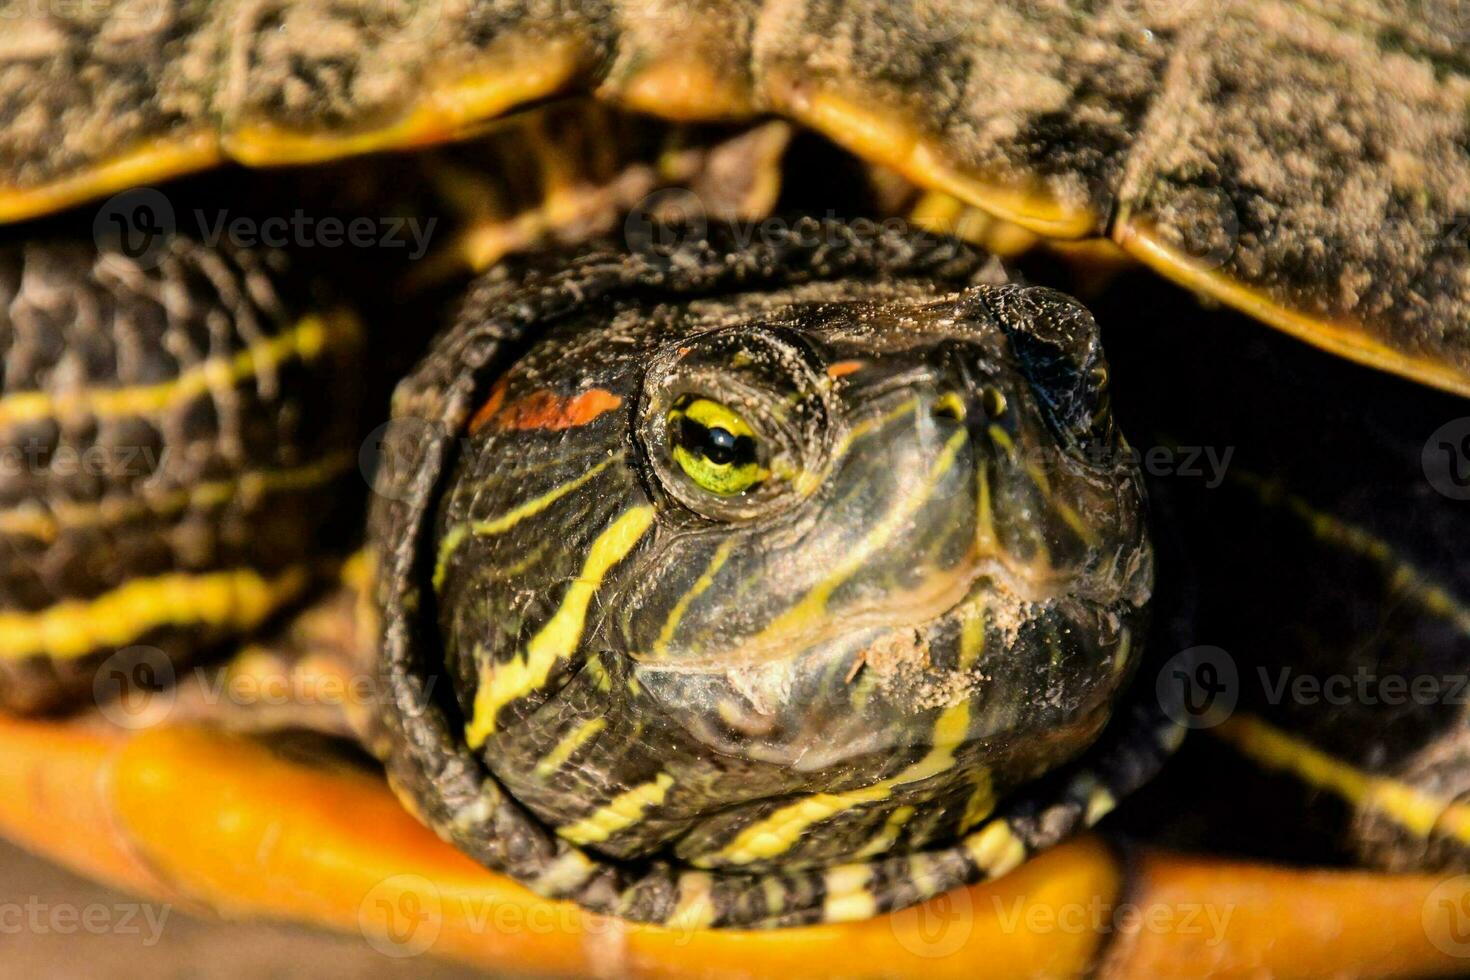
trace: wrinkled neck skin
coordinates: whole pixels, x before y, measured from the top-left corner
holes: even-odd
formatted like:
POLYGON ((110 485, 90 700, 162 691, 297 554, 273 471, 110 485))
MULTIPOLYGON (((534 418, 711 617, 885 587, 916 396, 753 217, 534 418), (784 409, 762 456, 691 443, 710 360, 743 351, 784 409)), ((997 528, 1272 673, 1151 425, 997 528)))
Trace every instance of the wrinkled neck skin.
POLYGON ((762 868, 838 861, 918 848, 972 829, 1012 790, 1079 754, 1098 734, 1136 659, 1153 572, 1139 481, 1107 420, 1096 333, 1081 308, 1049 293, 1021 307, 1044 310, 1061 358, 1042 371, 997 307, 974 292, 932 295, 919 286, 837 283, 667 307, 620 309, 559 324, 509 369, 478 416, 437 519, 436 597, 440 631, 472 745, 511 794, 566 840, 618 859, 664 856, 693 866, 762 868), (674 455, 676 409, 696 398, 723 405, 748 423, 766 477, 742 494, 713 494, 691 479, 674 455))

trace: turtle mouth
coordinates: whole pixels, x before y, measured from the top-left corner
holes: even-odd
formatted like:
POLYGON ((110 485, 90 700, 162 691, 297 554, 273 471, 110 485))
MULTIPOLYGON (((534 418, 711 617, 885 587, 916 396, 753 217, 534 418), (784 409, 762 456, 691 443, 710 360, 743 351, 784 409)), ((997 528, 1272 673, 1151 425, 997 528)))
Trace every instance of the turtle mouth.
POLYGON ((922 719, 961 703, 1001 707, 993 725, 978 725, 987 735, 1001 735, 1015 717, 1027 714, 1025 705, 1001 703, 1014 699, 1015 684, 996 675, 995 662, 1023 663, 1034 640, 1021 634, 1063 599, 1080 619, 1106 618, 1113 600, 1084 598, 1057 591, 1065 576, 1034 577, 1033 570, 993 556, 967 563, 965 573, 952 573, 922 593, 895 594, 883 608, 826 619, 815 628, 694 660, 674 658, 645 661, 630 656, 633 677, 664 715, 706 748, 722 755, 808 772, 870 766, 897 749, 921 744, 928 731, 922 719), (988 628, 995 633, 984 665, 967 646, 988 628))
MULTIPOLYGON (((812 813, 833 813, 816 819, 835 836, 804 836, 781 855, 784 862, 828 861, 851 855, 895 811, 925 813, 923 834, 944 834, 979 785, 998 798, 1083 752, 1100 732, 1127 671, 1117 669, 1119 651, 1129 646, 1100 625, 1118 622, 1119 605, 1083 596, 1033 598, 1037 583, 1013 579, 1002 563, 977 563, 930 594, 928 605, 859 630, 838 619, 776 659, 731 663, 623 662, 635 684, 619 687, 614 713, 633 713, 686 754, 733 778, 690 777, 703 791, 666 801, 660 820, 685 828, 672 836, 643 838, 613 856, 634 857, 665 847, 701 868, 750 859, 736 844, 788 814, 797 824, 812 813), (971 644, 983 632, 985 644, 971 644)), ((676 787, 685 778, 670 768, 676 787)))
POLYGON ((883 603, 863 608, 853 608, 784 630, 766 630, 720 650, 653 659, 630 654, 640 673, 724 674, 732 670, 748 670, 783 661, 850 636, 884 630, 918 630, 983 599, 988 563, 974 562, 963 571, 938 572, 916 588, 888 595, 883 603))

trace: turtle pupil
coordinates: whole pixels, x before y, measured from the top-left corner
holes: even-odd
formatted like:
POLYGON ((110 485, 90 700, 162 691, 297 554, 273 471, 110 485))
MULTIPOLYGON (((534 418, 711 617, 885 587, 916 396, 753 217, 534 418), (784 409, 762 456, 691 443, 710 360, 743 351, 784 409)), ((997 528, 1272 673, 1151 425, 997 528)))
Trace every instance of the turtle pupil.
POLYGON ((736 436, 721 427, 706 429, 706 444, 704 448, 704 455, 713 462, 719 465, 729 464, 735 460, 736 454, 736 436))
POLYGON ((721 427, 707 427, 686 416, 680 420, 679 442, 687 449, 701 456, 716 466, 750 463, 755 461, 755 446, 753 440, 745 436, 738 436, 721 427))

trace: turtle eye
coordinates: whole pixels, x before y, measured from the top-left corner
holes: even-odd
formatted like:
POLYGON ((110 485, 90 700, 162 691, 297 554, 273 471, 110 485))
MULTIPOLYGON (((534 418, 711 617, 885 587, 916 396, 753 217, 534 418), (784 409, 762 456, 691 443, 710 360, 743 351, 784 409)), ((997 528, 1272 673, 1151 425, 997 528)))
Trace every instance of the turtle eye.
POLYGON ((760 441, 752 428, 739 414, 719 402, 704 397, 683 396, 674 403, 667 416, 667 427, 671 444, 671 454, 685 474, 702 489, 723 497, 735 496, 760 484, 769 474, 763 465, 760 441))

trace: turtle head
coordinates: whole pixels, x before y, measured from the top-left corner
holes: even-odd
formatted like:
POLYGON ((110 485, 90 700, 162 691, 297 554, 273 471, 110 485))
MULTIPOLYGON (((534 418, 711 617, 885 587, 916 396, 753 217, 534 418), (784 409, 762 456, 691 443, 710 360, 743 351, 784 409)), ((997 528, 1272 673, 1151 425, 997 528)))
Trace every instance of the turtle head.
POLYGON ((510 793, 568 840, 623 859, 667 853, 704 867, 828 861, 955 836, 984 817, 1002 794, 1073 757, 1096 737, 1128 672, 1151 571, 1137 475, 1120 457, 1107 415, 1105 373, 1093 321, 1075 302, 1045 290, 985 286, 946 294, 924 287, 835 282, 765 294, 581 313, 544 334, 500 379, 475 418, 439 512, 436 587, 440 634, 467 722, 467 740, 510 793))

